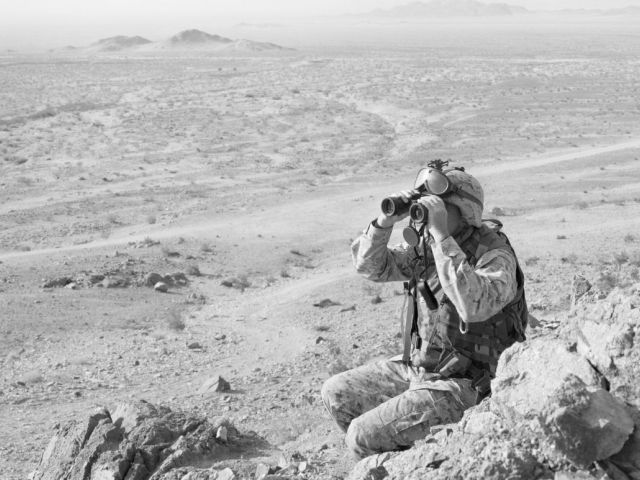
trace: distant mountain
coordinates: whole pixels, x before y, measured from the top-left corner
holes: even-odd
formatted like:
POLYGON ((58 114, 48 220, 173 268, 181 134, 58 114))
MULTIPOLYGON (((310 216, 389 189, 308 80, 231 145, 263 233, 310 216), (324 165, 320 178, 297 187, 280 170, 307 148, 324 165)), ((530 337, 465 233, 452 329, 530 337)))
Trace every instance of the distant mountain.
POLYGON ((487 4, 479 2, 475 0, 432 0, 428 2, 414 2, 399 6, 386 10, 379 9, 372 11, 367 15, 371 16, 393 18, 457 17, 501 16, 531 13, 526 8, 502 3, 491 3, 487 4))
POLYGON ((640 6, 630 6, 632 5, 621 8, 605 10, 603 13, 605 15, 623 15, 636 16, 640 15, 640 6))
POLYGON ((183 31, 173 36, 166 41, 162 42, 158 42, 142 47, 145 50, 176 50, 222 52, 228 51, 239 52, 260 52, 280 50, 289 50, 273 43, 256 42, 242 39, 235 40, 217 35, 213 35, 203 31, 193 29, 183 31))
POLYGON ((137 47, 152 43, 150 40, 139 36, 115 36, 99 40, 88 48, 95 50, 107 52, 119 51, 137 47))
MULTIPOLYGON (((243 39, 236 40, 218 35, 210 34, 200 30, 192 29, 180 32, 165 40, 154 42, 139 36, 130 37, 124 36, 115 36, 99 40, 88 47, 74 49, 80 54, 113 53, 121 52, 126 54, 138 52, 191 52, 250 53, 277 51, 286 51, 291 49, 271 43, 259 42, 243 39)), ((68 47, 65 51, 71 51, 68 47)), ((64 51, 59 49, 56 51, 64 51)))
POLYGON ((215 44, 215 45, 232 43, 234 41, 228 38, 210 34, 200 30, 194 29, 183 31, 171 37, 168 42, 175 46, 183 46, 187 47, 194 46, 210 45, 215 44))

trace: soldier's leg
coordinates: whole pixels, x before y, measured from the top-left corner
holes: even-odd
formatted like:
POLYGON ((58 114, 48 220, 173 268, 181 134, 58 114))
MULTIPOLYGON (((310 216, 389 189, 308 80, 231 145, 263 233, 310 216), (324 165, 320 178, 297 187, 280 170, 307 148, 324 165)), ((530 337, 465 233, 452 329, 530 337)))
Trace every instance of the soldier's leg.
POLYGON ((326 408, 341 429, 346 432, 349 425, 353 419, 409 389, 408 369, 401 361, 391 360, 384 360, 360 366, 354 369, 343 372, 332 377, 325 382, 321 391, 322 399, 326 408))
POLYGON ((400 450, 410 447, 417 440, 428 436, 431 426, 456 422, 462 418, 463 412, 474 404, 475 392, 469 385, 463 385, 463 391, 454 395, 448 391, 444 391, 424 389, 414 389, 408 390, 354 419, 349 426, 345 440, 350 449, 357 455, 361 457, 392 450, 400 450))

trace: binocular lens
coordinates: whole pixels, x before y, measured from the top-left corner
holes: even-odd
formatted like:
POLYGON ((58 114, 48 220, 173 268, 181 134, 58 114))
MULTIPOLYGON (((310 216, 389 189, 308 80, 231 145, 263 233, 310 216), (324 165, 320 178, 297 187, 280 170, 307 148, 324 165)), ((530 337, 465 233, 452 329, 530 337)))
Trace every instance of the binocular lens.
POLYGON ((411 204, 410 212, 410 216, 413 221, 420 223, 426 223, 428 218, 428 209, 424 205, 417 203, 411 204))

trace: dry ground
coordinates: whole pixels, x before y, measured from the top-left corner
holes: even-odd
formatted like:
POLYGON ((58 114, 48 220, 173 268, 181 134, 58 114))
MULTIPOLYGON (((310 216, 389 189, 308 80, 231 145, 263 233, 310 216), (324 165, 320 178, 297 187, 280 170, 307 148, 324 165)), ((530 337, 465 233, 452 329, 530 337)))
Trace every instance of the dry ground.
POLYGON ((463 49, 387 49, 337 52, 314 51, 269 58, 95 58, 6 56, 0 59, 0 321, 0 477, 10 479, 25 478, 37 462, 55 424, 85 413, 91 407, 137 398, 230 418, 241 431, 254 431, 267 441, 241 459, 224 460, 241 472, 249 472, 252 462, 276 463, 278 454, 298 452, 310 461, 309 478, 342 477, 352 464, 319 399, 320 384, 332 373, 396 351, 400 285, 372 285, 352 273, 348 244, 377 214, 381 197, 408 186, 417 167, 436 157, 453 158, 485 184, 487 211, 499 215, 524 265, 532 313, 542 321, 540 328, 553 328, 565 315, 573 275, 578 272, 611 286, 637 276, 640 263, 640 70, 638 37, 628 38, 621 53, 617 36, 594 51, 588 33, 573 39, 571 59, 563 55, 562 39, 548 40, 538 55, 484 45, 483 55, 466 56, 463 49), (92 274, 135 281, 150 272, 169 273, 186 272, 190 283, 161 294, 148 287, 107 288, 91 284, 92 274), (201 383, 219 374, 231 382, 231 393, 199 394, 201 383), (76 280, 76 288, 43 288, 44 281, 64 277, 76 280), (340 305, 324 308, 313 306, 327 297, 340 305))

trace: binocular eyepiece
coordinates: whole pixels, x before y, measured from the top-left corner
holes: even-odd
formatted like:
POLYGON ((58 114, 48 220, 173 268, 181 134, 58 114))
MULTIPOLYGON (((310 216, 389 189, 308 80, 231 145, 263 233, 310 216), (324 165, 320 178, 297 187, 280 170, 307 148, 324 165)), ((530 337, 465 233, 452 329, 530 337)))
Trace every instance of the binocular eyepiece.
POLYGON ((428 218, 428 209, 423 205, 416 202, 422 195, 421 193, 416 193, 409 198, 410 202, 406 203, 402 197, 397 196, 387 197, 382 200, 381 205, 381 211, 388 216, 401 215, 409 211, 410 218, 414 221, 420 223, 426 223, 428 218))

